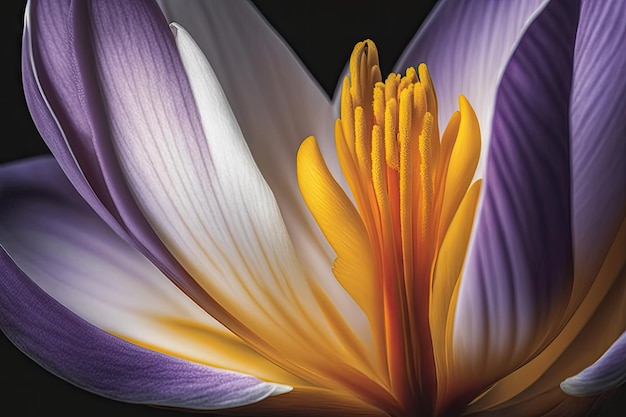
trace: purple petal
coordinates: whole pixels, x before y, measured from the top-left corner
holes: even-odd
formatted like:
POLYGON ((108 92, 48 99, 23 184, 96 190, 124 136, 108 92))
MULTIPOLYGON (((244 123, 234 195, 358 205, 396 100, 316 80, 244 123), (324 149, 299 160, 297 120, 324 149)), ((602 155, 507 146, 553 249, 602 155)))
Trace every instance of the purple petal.
POLYGON ((466 1, 445 0, 440 1, 405 50, 395 67, 395 71, 403 72, 408 66, 416 66, 424 61, 428 67, 437 91, 440 131, 444 128, 453 112, 458 109, 458 97, 461 93, 468 99, 475 111, 481 127, 483 148, 477 172, 477 177, 484 177, 484 166, 490 138, 495 99, 500 80, 511 55, 528 26, 548 2, 547 0, 502 1, 476 0, 466 1))
MULTIPOLYGON (((50 296, 17 266, 18 260, 37 276, 37 281, 56 292, 63 289, 61 278, 55 276, 63 265, 67 268, 66 273, 72 275, 77 274, 66 258, 74 260, 74 267, 78 266, 79 259, 73 259, 74 254, 65 252, 70 246, 48 240, 48 259, 28 259, 28 255, 39 257, 45 256, 36 248, 45 244, 45 240, 27 243, 35 249, 30 254, 17 250, 13 259, 4 249, 15 248, 15 238, 24 232, 34 239, 43 237, 32 233, 45 227, 71 239, 76 237, 77 229, 86 228, 93 234, 101 232, 92 224, 98 217, 86 215, 90 209, 79 200, 52 159, 41 158, 32 161, 1 167, 0 172, 0 204, 3 222, 19 221, 21 215, 40 214, 31 218, 33 226, 12 230, 13 224, 2 224, 0 231, 0 328, 18 348, 51 372, 82 388, 117 400, 198 409, 215 409, 249 404, 284 391, 285 387, 263 382, 250 376, 212 368, 145 349, 119 339, 85 321, 50 296), (76 223, 62 222, 59 216, 69 217, 73 212, 76 223), (82 221, 91 218, 92 223, 82 221)), ((81 310, 99 309, 97 302, 108 294, 104 285, 98 285, 98 280, 90 280, 94 291, 102 291, 92 299, 96 303, 81 306, 81 310)), ((133 273, 142 274, 143 267, 129 257, 120 268, 135 268, 133 273)), ((121 273, 105 267, 95 259, 93 274, 121 273)), ((66 287, 70 292, 62 295, 68 304, 80 305, 81 300, 66 287)), ((103 258, 108 257, 113 249, 101 246, 103 258)), ((106 242, 112 233, 104 228, 102 237, 106 242)), ((106 322, 109 318, 96 316, 94 320, 106 322)), ((82 243, 93 246, 98 239, 82 243)), ((81 280, 85 282, 94 277, 86 275, 81 280)), ((145 295, 136 294, 136 302, 145 295)), ((154 290, 147 286, 146 291, 154 290)))
MULTIPOLYGON (((133 48, 120 48, 126 41, 124 33, 109 30, 104 23, 102 31, 94 35, 94 49, 102 62, 100 79, 109 108, 114 141, 124 173, 143 212, 175 256, 213 298, 246 327, 224 321, 226 325, 258 346, 262 344, 281 354, 274 359, 299 364, 308 369, 327 363, 330 353, 341 363, 345 363, 343 350, 346 344, 342 338, 331 339, 325 331, 318 332, 318 328, 331 329, 339 323, 340 318, 330 321, 324 317, 324 304, 316 293, 316 283, 308 282, 293 249, 274 197, 245 147, 237 122, 202 56, 183 53, 183 64, 189 76, 201 117, 202 129, 196 130, 196 120, 173 111, 183 105, 175 90, 153 97, 154 86, 169 86, 171 81, 158 65, 141 62, 141 71, 106 63, 133 59, 133 48), (299 358, 298 346, 311 345, 310 339, 319 341, 314 354, 299 358), (141 117, 126 117, 145 105, 141 117), (302 320, 318 323, 319 327, 301 326, 302 320), (298 320, 294 320, 293 307, 298 307, 298 320), (321 353, 330 345, 329 352, 321 353)), ((197 51, 183 31, 177 31, 180 51, 197 51)), ((353 332, 343 332, 342 337, 354 339, 353 332)), ((352 316, 362 313, 353 305, 352 316)), ((357 341, 354 345, 367 348, 367 344, 357 341)), ((363 317, 350 321, 365 324, 363 317)), ((334 281, 337 290, 344 290, 334 281)))
POLYGON ((626 1, 594 1, 584 0, 582 4, 575 55, 571 116, 572 138, 572 164, 573 236, 576 277, 582 279, 583 285, 580 292, 583 296, 591 284, 626 213, 626 128, 626 53, 624 47, 626 40, 626 1))
MULTIPOLYGON (((347 328, 340 317, 329 320, 323 307, 333 304, 320 301, 316 282, 303 279, 307 274, 301 267, 291 244, 275 199, 250 155, 236 120, 207 61, 189 35, 180 26, 174 26, 178 45, 200 113, 204 134, 198 135, 186 126, 184 119, 173 120, 166 103, 155 99, 145 104, 146 91, 151 91, 150 76, 141 77, 124 67, 108 65, 103 69, 101 77, 104 93, 111 105, 109 112, 115 132, 112 139, 119 150, 119 159, 133 193, 143 212, 172 253, 214 299, 255 333, 254 338, 229 322, 224 324, 258 347, 262 343, 277 352, 275 360, 300 364, 307 369, 327 363, 331 354, 338 363, 345 363, 344 349, 347 344, 368 350, 370 332, 358 332, 366 340, 352 343, 355 333, 342 331, 342 336, 351 340, 345 343, 318 329, 347 328), (319 342, 313 353, 300 358, 301 349, 297 346, 311 346, 311 339, 319 342), (135 109, 144 106, 149 107, 138 118, 127 118, 135 109), (130 82, 135 89, 132 93, 124 87, 130 82), (317 326, 301 326, 302 321, 309 321, 317 326)), ((102 37, 94 41, 95 48, 104 62, 115 61, 120 50, 106 45, 124 43, 111 34, 110 39, 102 37)), ((347 318, 362 312, 352 303, 347 318)), ((365 317, 350 322, 366 325, 365 317)), ((334 281, 336 291, 346 292, 334 281)))
MULTIPOLYGON (((63 117, 59 118, 53 113, 50 102, 54 102, 55 98, 47 99, 43 83, 38 79, 38 73, 45 70, 36 65, 36 55, 34 51, 34 46, 29 13, 34 7, 31 2, 27 7, 22 55, 22 70, 25 96, 36 126, 63 170, 81 195, 107 223, 123 236, 124 232, 95 194, 93 190, 78 165, 72 152, 67 143, 67 138, 60 125, 63 117)), ((58 39, 61 35, 56 31, 52 33, 45 33, 44 39, 58 39)), ((56 48, 57 52, 49 55, 53 57, 65 55, 60 51, 67 51, 63 48, 56 48)), ((65 5, 65 2, 47 2, 46 5, 65 5)), ((41 48, 45 50, 55 50, 55 44, 41 48)), ((54 9, 43 15, 58 16, 54 9)), ((62 73, 58 73, 58 78, 63 81, 66 77, 62 73)), ((59 110, 63 110, 65 105, 71 108, 71 104, 66 102, 59 110)), ((67 57, 61 62, 69 62, 67 57)), ((41 27, 47 28, 46 24, 41 27)))
POLYGON ((0 250, 0 328, 17 347, 47 370, 84 389, 116 400, 194 409, 216 409, 244 405, 259 401, 280 391, 283 387, 261 382, 254 377, 212 368, 145 349, 119 339, 89 324, 65 308, 36 286, 13 262, 5 251, 0 250))
POLYGON ((16 264, 31 280, 49 295, 78 316, 101 329, 129 341, 162 352, 218 367, 245 373, 252 373, 267 380, 277 380, 293 383, 293 378, 276 369, 199 307, 162 274, 155 266, 140 253, 118 237, 91 209, 74 190, 53 158, 42 158, 0 167, 0 243, 16 264), (239 352, 235 357, 229 354, 233 348, 239 352))
POLYGON ((23 71, 26 75, 25 80, 26 94, 30 104, 34 100, 40 100, 45 96, 45 103, 38 103, 42 108, 31 109, 38 126, 44 127, 52 122, 42 123, 38 117, 51 117, 48 113, 52 111, 58 125, 66 137, 58 137, 58 132, 51 132, 43 137, 55 153, 69 151, 56 148, 64 145, 70 148, 72 156, 88 178, 92 187, 106 193, 102 173, 98 169, 99 165, 98 158, 91 140, 93 128, 87 112, 84 89, 79 86, 82 81, 80 63, 76 58, 78 45, 85 41, 84 37, 74 37, 70 26, 73 19, 71 1, 64 0, 56 2, 31 1, 26 9, 23 60, 23 71), (43 97, 38 97, 40 90, 43 97))
POLYGON ((567 379, 561 383, 561 389, 566 393, 573 396, 582 396, 595 395, 618 387, 626 383, 626 332, 624 332, 610 348, 593 364, 578 374, 567 379))
POLYGON ((506 69, 497 96, 482 204, 462 280, 456 314, 454 341, 456 354, 467 358, 473 371, 484 373, 484 366, 501 375, 516 367, 533 355, 544 338, 554 329, 553 318, 561 312, 569 297, 572 277, 570 214, 569 103, 571 87, 574 43, 578 18, 578 1, 563 0, 551 2, 535 20, 521 40, 506 69))
MULTIPOLYGON (((101 77, 106 65, 123 66, 131 71, 145 71, 141 76, 150 77, 155 86, 149 93, 155 95, 154 99, 165 100, 173 111, 172 120, 186 121, 188 129, 197 133, 201 131, 192 95, 170 30, 156 3, 149 1, 132 1, 51 2, 32 0, 27 10, 23 54, 24 86, 28 105, 39 131, 73 184, 99 215, 119 234, 139 249, 182 289, 207 309, 213 302, 172 256, 147 222, 134 200, 122 174, 111 139, 114 127, 106 116, 110 109, 101 87, 101 77), (97 39, 104 40, 104 44, 119 52, 116 62, 102 62, 92 43, 97 39), (118 34, 123 41, 117 43, 114 34, 118 34), (161 86, 171 87, 164 90, 161 86)), ((143 109, 134 109, 140 116, 143 109)))
MULTIPOLYGON (((118 216, 141 251, 204 309, 238 335, 289 366, 299 361, 285 359, 286 355, 314 363, 320 369, 329 362, 324 347, 341 358, 349 356, 341 338, 332 338, 338 349, 328 348, 327 330, 342 324, 339 320, 327 320, 321 310, 332 303, 320 302, 318 282, 305 279, 272 195, 248 153, 242 151, 239 128, 218 86, 207 73, 213 87, 201 102, 221 105, 204 107, 202 111, 215 116, 212 124, 202 125, 192 91, 171 31, 156 5, 147 1, 94 0, 73 3, 68 13, 71 18, 69 41, 79 37, 86 43, 72 42, 81 71, 76 77, 76 89, 63 94, 81 94, 94 129, 93 143, 118 216), (316 355, 303 355, 300 346, 310 346, 310 339, 319 341, 316 355), (324 320, 320 326, 301 326, 301 316, 315 323, 324 320), (295 315, 291 307, 297 306, 302 315, 295 315), (183 266, 174 261, 164 245, 183 266)), ((359 342, 350 343, 350 348, 368 349, 369 345, 359 342)), ((353 332, 343 332, 342 337, 355 339, 353 332)), ((366 323, 362 314, 351 322, 366 323)), ((351 311, 361 313, 355 305, 351 311)))

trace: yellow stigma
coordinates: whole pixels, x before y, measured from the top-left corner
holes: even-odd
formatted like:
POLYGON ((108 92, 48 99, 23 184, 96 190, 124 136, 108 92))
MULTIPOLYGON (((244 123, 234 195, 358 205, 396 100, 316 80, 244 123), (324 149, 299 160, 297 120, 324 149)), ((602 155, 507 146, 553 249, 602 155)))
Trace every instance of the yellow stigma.
POLYGON ((460 111, 454 112, 441 140, 439 135, 437 99, 433 83, 426 65, 407 69, 404 75, 391 73, 383 82, 378 63, 378 52, 373 42, 368 40, 356 45, 350 59, 350 75, 343 80, 340 115, 335 125, 335 136, 338 159, 357 207, 331 176, 312 137, 306 139, 299 150, 297 163, 299 183, 303 198, 337 255, 333 270, 337 279, 367 315, 376 347, 380 382, 403 410, 435 410, 439 397, 445 394, 447 377, 453 362, 451 355, 451 328, 458 284, 480 190, 480 182, 471 183, 480 153, 480 133, 476 116, 465 97, 459 97, 460 111))

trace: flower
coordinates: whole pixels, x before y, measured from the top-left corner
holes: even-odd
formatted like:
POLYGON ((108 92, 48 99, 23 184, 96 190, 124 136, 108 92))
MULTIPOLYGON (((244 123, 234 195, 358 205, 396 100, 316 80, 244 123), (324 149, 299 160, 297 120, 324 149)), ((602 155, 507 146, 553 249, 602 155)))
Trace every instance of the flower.
POLYGON ((164 3, 165 14, 197 33, 208 62, 189 34, 178 25, 168 26, 155 2, 93 1, 85 2, 30 2, 27 12, 23 59, 25 92, 33 118, 57 161, 41 159, 0 168, 1 328, 15 344, 44 367, 86 389, 124 401, 209 410, 252 404, 250 412, 319 412, 412 415, 581 413, 593 400, 568 398, 611 390, 625 381, 624 316, 625 180, 620 163, 624 154, 625 58, 618 48, 623 44, 625 6, 617 2, 569 1, 441 3, 396 66, 401 70, 427 61, 433 83, 425 66, 405 73, 411 89, 377 107, 375 46, 368 42, 357 45, 337 127, 339 157, 360 212, 355 211, 334 153, 332 106, 254 10, 243 2, 202 3, 206 14, 164 3), (355 165, 369 161, 387 184, 398 169, 398 191, 359 171, 350 174, 350 157, 355 165), (386 139, 387 110, 395 106, 412 114, 398 117, 398 143, 386 139), (385 197, 390 199, 390 227, 375 223, 385 197), (419 125, 413 154, 402 128, 419 125), (451 119, 437 158, 438 129, 451 119), (414 182, 419 201, 407 198, 405 183, 414 182), (404 225, 414 220, 420 224, 407 239, 404 225), (403 107, 412 93, 419 112, 403 107), (296 175, 296 149, 302 137, 313 134, 300 148, 296 175), (484 179, 481 187, 469 186, 474 177, 484 179), (453 115, 458 95, 462 95, 459 114, 453 115), (414 271, 406 269, 415 252, 414 271), (355 125, 355 142, 346 137, 355 125))

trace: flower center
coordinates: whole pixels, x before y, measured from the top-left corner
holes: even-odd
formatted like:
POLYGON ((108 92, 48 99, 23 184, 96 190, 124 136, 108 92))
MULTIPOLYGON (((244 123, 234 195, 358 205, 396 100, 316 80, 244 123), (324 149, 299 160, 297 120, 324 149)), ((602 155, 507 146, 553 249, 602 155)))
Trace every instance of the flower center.
POLYGON ((480 189, 480 182, 470 187, 480 152, 480 134, 475 114, 465 98, 460 98, 460 111, 453 114, 440 142, 435 90, 426 65, 407 69, 404 76, 392 72, 383 83, 378 63, 378 53, 373 41, 367 40, 356 45, 350 60, 350 76, 343 80, 340 116, 335 125, 336 149, 341 168, 350 188, 356 207, 330 175, 312 137, 304 141, 298 155, 298 179, 304 199, 337 256, 333 269, 335 276, 368 316, 377 352, 382 384, 404 410, 435 410, 438 390, 443 388, 450 363, 451 326, 456 300, 456 291, 480 189))

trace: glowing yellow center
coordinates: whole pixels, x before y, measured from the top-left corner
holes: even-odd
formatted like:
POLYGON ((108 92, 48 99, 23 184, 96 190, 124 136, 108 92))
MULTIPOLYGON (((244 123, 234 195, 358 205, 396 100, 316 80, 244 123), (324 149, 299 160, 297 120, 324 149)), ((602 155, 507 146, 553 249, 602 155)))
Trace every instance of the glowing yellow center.
POLYGON ((350 188, 356 207, 330 174, 312 136, 304 141, 298 153, 298 179, 303 198, 337 255, 333 270, 336 277, 367 315, 376 346, 380 382, 404 410, 437 408, 437 398, 443 394, 453 360, 450 352, 452 323, 456 301, 456 291, 480 189, 480 181, 470 187, 480 152, 480 132, 475 114, 465 98, 460 96, 460 111, 453 114, 441 140, 439 135, 436 93, 426 65, 407 69, 404 76, 391 73, 383 83, 374 42, 368 40, 357 44, 350 59, 350 76, 343 80, 340 117, 335 124, 336 149, 341 167, 350 188))

